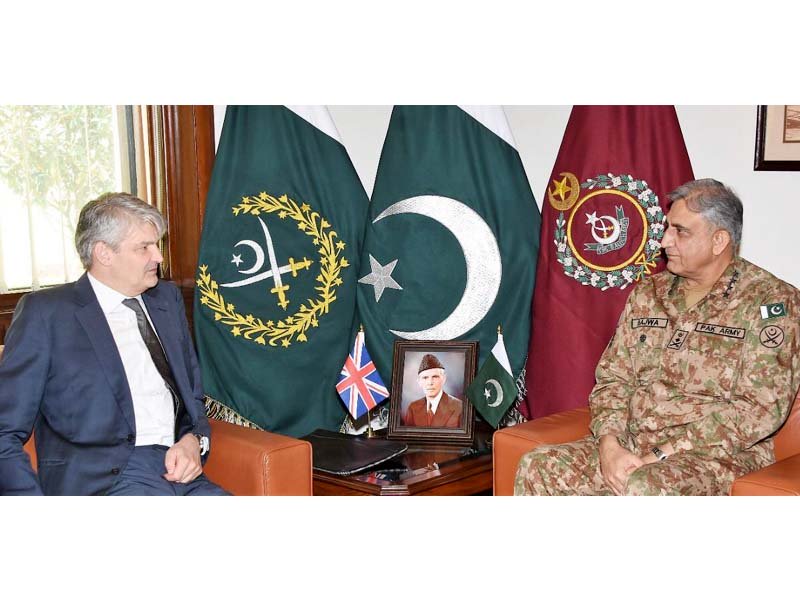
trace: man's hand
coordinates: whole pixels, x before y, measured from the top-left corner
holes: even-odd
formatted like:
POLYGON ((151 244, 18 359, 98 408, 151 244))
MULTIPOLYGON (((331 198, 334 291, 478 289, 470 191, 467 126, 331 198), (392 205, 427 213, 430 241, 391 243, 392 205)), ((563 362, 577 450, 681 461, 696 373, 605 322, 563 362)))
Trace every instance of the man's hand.
POLYGON ((649 450, 643 454, 641 458, 642 458, 642 460, 645 465, 652 464, 656 462, 658 462, 658 460, 652 452, 653 451, 649 450))
POLYGON ((640 457, 624 448, 620 445, 615 436, 611 435, 605 435, 600 438, 599 445, 600 468, 605 482, 609 485, 616 495, 623 495, 628 477, 634 471, 645 463, 640 457))
POLYGON ((176 443, 167 450, 165 458, 165 465, 167 472, 162 476, 168 481, 182 483, 189 483, 198 477, 202 472, 202 465, 200 457, 200 446, 196 437, 191 433, 185 435, 176 443))

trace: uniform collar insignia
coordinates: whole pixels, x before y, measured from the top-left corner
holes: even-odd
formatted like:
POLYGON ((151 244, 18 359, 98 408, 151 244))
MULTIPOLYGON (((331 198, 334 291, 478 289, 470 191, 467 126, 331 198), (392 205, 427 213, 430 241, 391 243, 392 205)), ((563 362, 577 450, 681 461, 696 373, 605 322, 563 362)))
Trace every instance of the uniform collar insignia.
POLYGON ((725 290, 723 293, 723 298, 728 298, 740 276, 740 272, 738 270, 734 270, 733 274, 732 274, 725 290))
POLYGON ((709 292, 708 297, 720 297, 727 299, 730 297, 737 283, 741 276, 742 270, 737 256, 728 266, 709 292))

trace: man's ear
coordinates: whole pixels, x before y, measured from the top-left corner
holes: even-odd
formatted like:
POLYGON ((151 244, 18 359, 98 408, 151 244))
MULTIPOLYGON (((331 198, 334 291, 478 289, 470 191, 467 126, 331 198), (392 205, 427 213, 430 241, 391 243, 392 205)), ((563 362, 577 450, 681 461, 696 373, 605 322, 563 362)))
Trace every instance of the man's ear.
POLYGON ((717 229, 712 235, 712 251, 715 257, 721 255, 731 244, 731 237, 729 231, 722 229, 717 229))
POLYGON ((92 251, 93 257, 93 261, 98 262, 105 266, 109 266, 112 259, 113 249, 109 245, 102 241, 98 241, 95 245, 92 251))

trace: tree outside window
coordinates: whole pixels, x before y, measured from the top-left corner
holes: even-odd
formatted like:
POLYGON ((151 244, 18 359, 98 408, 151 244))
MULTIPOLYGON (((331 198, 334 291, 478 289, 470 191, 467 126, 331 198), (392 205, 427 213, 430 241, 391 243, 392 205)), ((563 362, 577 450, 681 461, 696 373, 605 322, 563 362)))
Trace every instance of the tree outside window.
POLYGON ((78 214, 85 203, 105 192, 123 189, 120 164, 121 149, 116 106, 0 106, 0 293, 57 284, 74 280, 83 272, 74 246, 73 237, 78 214))

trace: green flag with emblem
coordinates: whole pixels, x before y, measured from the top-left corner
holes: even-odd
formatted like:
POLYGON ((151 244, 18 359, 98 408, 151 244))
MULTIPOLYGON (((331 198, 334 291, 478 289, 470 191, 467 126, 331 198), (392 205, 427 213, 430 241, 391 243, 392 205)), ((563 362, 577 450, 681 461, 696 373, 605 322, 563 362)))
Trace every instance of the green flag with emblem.
POLYGON ((481 367, 472 383, 467 387, 467 397, 486 421, 496 428, 516 397, 517 389, 504 343, 502 333, 498 333, 497 340, 490 354, 481 367))
POLYGON ((540 216, 502 107, 398 106, 393 109, 376 177, 359 277, 358 304, 360 317, 370 335, 370 353, 385 382, 391 381, 393 340, 478 340, 481 360, 485 360, 494 344, 497 324, 503 323, 512 372, 517 374, 524 364, 530 331, 530 309, 538 248, 540 216))
POLYGON ((210 415, 235 422, 250 423, 268 430, 301 437, 317 428, 337 429, 345 415, 334 388, 354 335, 355 287, 358 272, 363 231, 368 208, 367 196, 325 107, 228 107, 209 189, 201 242, 194 308, 196 343, 210 415))

